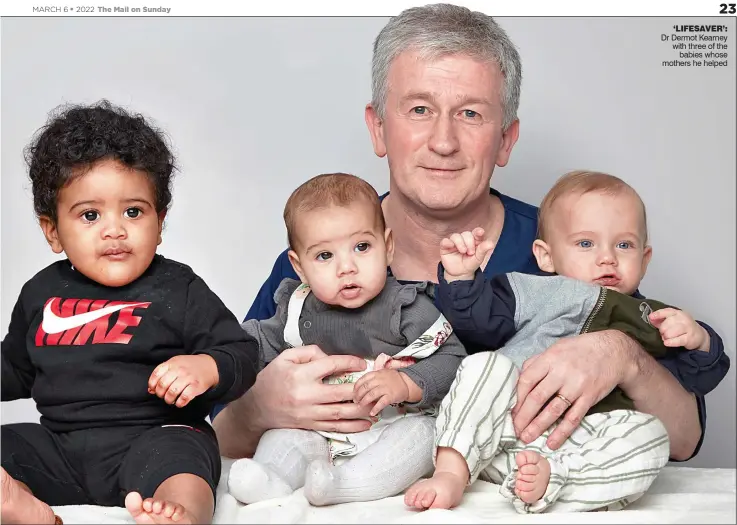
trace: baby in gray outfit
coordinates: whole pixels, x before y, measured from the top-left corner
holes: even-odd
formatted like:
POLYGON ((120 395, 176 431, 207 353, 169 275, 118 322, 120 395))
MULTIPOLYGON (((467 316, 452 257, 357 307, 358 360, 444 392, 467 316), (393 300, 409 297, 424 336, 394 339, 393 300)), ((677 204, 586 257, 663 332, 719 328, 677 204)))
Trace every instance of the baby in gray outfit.
POLYGON ((299 187, 289 198, 284 214, 290 245, 289 259, 301 281, 284 279, 275 293, 276 314, 265 321, 249 320, 242 327, 258 341, 264 365, 286 348, 316 344, 327 354, 351 354, 366 358, 367 370, 326 379, 330 382, 354 383, 354 403, 371 406, 372 427, 363 433, 343 434, 296 429, 271 429, 262 436, 253 459, 242 459, 232 464, 228 485, 230 493, 245 504, 287 495, 303 486, 306 498, 314 505, 374 500, 397 495, 419 479, 431 473, 436 409, 449 390, 462 359, 467 353, 433 302, 433 284, 427 283, 400 284, 388 271, 393 255, 392 231, 385 226, 380 200, 373 187, 358 177, 341 173, 316 176, 299 187))

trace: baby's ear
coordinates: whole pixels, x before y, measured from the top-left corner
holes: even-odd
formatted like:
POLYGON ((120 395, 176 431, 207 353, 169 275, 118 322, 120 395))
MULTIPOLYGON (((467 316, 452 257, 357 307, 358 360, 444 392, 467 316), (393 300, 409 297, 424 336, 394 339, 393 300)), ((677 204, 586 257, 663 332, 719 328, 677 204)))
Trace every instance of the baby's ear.
POLYGON ((39 216, 39 222, 40 226, 49 245, 54 253, 58 254, 62 253, 63 249, 58 237, 58 231, 56 223, 49 216, 39 216))
POLYGON ((288 256, 289 260, 293 268, 303 283, 307 283, 306 277, 303 270, 299 260, 299 257, 294 250, 288 250, 288 256))
POLYGON ((394 249, 394 242, 392 230, 390 228, 386 228, 384 238, 385 236, 385 240, 387 259, 387 265, 390 266, 393 261, 394 249))
POLYGON ((533 243, 532 249, 539 268, 543 271, 551 273, 555 273, 555 270, 549 246, 543 241, 537 238, 533 243))

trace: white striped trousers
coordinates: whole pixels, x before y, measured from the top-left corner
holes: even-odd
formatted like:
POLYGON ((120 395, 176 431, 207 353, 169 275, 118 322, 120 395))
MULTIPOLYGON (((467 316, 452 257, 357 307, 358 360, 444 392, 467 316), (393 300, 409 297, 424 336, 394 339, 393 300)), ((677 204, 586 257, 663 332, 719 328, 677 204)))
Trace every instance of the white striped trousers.
POLYGON ((642 496, 669 460, 669 441, 665 428, 656 417, 631 410, 618 410, 586 416, 580 425, 558 450, 552 451, 544 443, 555 425, 535 441, 526 445, 515 437, 510 411, 516 402, 516 386, 518 371, 508 358, 495 352, 483 352, 464 358, 448 394, 442 402, 436 426, 437 433, 434 458, 438 447, 452 447, 465 458, 471 474, 469 484, 479 477, 501 485, 500 493, 512 501, 519 513, 588 511, 593 510, 618 510, 642 496), (525 504, 513 493, 517 467, 514 455, 523 450, 535 450, 550 461, 551 475, 545 495, 535 504, 525 504))

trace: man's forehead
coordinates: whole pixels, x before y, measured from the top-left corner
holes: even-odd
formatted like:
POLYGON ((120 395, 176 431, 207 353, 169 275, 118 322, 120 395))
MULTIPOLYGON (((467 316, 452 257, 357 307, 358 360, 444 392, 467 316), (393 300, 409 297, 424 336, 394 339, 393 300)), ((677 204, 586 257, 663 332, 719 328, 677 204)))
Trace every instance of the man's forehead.
MULTIPOLYGON (((481 60, 469 54, 461 53, 445 53, 426 56, 415 49, 410 48, 397 55, 391 63, 388 74, 389 84, 391 89, 392 80, 417 81, 434 77, 446 79, 450 81, 463 81, 469 78, 462 78, 466 76, 476 80, 475 85, 492 84, 494 88, 502 82, 501 70, 495 61, 481 60)), ((484 90, 489 89, 483 86, 484 90)))

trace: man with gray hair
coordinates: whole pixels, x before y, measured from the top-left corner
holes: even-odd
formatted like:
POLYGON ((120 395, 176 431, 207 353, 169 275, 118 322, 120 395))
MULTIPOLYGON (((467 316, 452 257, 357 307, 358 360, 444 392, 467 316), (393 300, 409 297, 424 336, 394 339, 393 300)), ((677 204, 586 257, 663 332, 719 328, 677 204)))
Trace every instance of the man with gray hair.
MULTIPOLYGON (((376 155, 388 158, 390 190, 381 201, 386 223, 393 231, 395 250, 391 271, 399 281, 437 281, 440 240, 448 234, 481 226, 495 248, 481 267, 487 276, 514 271, 528 273, 539 271, 530 248, 537 234, 537 208, 514 199, 489 187, 495 166, 506 166, 519 134, 518 108, 521 82, 520 56, 505 32, 490 16, 454 5, 438 4, 408 9, 391 19, 375 40, 372 67, 373 96, 364 113, 376 155)), ((655 360, 627 335, 609 330, 563 339, 527 363, 518 380, 518 401, 513 413, 514 427, 521 439, 529 444, 562 417, 546 444, 556 450, 574 430, 591 407, 618 386, 633 400, 637 410, 657 416, 669 432, 673 460, 686 460, 697 453, 703 439, 705 405, 696 383, 706 371, 695 373, 677 355, 655 360)), ((327 356, 315 345, 285 350, 259 373, 256 383, 242 398, 211 414, 223 455, 242 458, 252 455, 261 433, 270 428, 298 428, 346 433, 367 430, 367 410, 346 400, 352 399, 352 385, 323 385, 322 378, 341 372, 360 371, 366 366, 362 359, 348 355, 327 356)), ((275 313, 274 293, 284 277, 297 278, 284 250, 245 318, 266 319, 275 313)), ((467 348, 469 354, 482 349, 467 348)))

